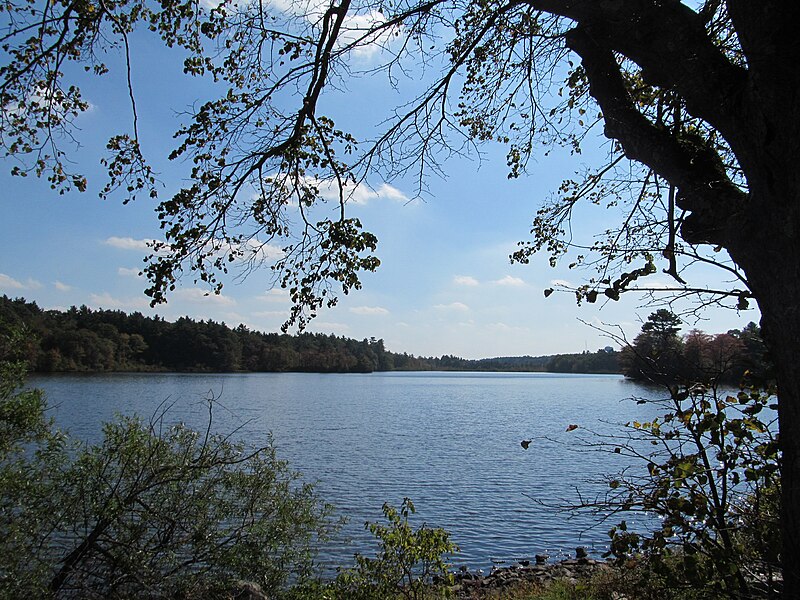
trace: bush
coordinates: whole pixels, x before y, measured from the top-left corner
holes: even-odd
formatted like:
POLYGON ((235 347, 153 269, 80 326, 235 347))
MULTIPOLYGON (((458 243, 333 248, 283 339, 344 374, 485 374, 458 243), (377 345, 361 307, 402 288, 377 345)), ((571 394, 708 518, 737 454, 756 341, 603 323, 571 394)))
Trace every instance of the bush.
POLYGON ((691 590, 690 597, 730 597, 743 598, 778 592, 773 574, 779 570, 780 538, 778 530, 779 498, 779 452, 772 425, 763 418, 774 399, 774 390, 745 389, 736 394, 728 394, 717 388, 697 385, 681 390, 673 387, 662 416, 645 423, 628 423, 631 433, 626 441, 617 440, 612 450, 646 461, 647 474, 635 475, 631 470, 609 478, 609 498, 600 505, 621 512, 640 511, 659 517, 660 526, 649 533, 630 531, 625 521, 610 529, 611 552, 622 564, 632 557, 645 557, 646 571, 661 578, 671 594, 691 590))
POLYGON ((45 419, 46 404, 40 392, 20 389, 24 378, 24 364, 7 360, 0 363, 0 577, 0 597, 165 598, 220 594, 235 580, 252 581, 269 593, 310 575, 315 544, 333 530, 329 507, 318 500, 311 485, 301 484, 285 463, 277 459, 272 444, 251 448, 211 432, 211 425, 202 433, 182 425, 168 426, 162 413, 148 422, 136 417, 123 417, 103 427, 103 441, 97 445, 73 445, 45 419))
POLYGON ((449 586, 453 584, 453 576, 448 570, 450 566, 446 561, 446 556, 459 550, 451 541, 447 531, 441 528, 429 528, 424 523, 415 531, 409 523, 409 516, 416 511, 411 499, 405 498, 399 510, 387 504, 383 504, 383 512, 389 525, 368 522, 365 526, 380 542, 380 550, 375 559, 357 555, 355 568, 341 572, 332 588, 334 598, 361 600, 386 600, 400 597, 417 600, 428 598, 446 597, 449 593, 449 586))

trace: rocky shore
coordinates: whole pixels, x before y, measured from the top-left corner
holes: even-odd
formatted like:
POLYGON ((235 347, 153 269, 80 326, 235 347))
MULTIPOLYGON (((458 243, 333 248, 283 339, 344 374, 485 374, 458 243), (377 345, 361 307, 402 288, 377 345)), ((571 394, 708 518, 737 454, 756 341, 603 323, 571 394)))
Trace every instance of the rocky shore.
POLYGON ((518 588, 524 585, 546 585, 557 580, 576 584, 579 580, 590 578, 603 571, 610 571, 613 567, 607 562, 589 558, 579 548, 575 558, 571 558, 548 564, 545 557, 537 557, 535 565, 526 560, 507 567, 494 568, 487 574, 480 572, 471 572, 467 569, 463 568, 455 574, 456 585, 453 587, 454 597, 462 599, 501 597, 504 591, 518 588))
MULTIPOLYGON (((451 589, 454 598, 461 600, 482 600, 503 598, 507 592, 527 586, 545 586, 555 581, 560 581, 570 584, 574 584, 583 579, 588 579, 601 572, 611 570, 612 566, 607 562, 590 558, 578 547, 576 557, 551 563, 547 563, 547 557, 537 556, 534 564, 524 560, 510 566, 493 568, 487 575, 481 571, 473 572, 464 566, 454 574, 455 584, 451 589)), ((270 600, 269 596, 264 593, 257 584, 241 581, 235 584, 226 597, 232 600, 270 600)))

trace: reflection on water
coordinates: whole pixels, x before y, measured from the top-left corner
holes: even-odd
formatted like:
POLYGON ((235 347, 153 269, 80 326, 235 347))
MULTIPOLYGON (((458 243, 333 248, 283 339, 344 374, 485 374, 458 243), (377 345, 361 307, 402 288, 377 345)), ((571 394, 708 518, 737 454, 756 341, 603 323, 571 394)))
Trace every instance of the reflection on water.
POLYGON ((414 499, 419 520, 448 529, 462 550, 459 561, 476 568, 530 557, 545 551, 555 558, 581 544, 597 552, 604 551, 609 523, 593 527, 593 519, 553 508, 602 491, 598 475, 620 469, 622 457, 583 449, 577 442, 589 430, 613 433, 616 423, 646 418, 653 408, 622 401, 633 396, 653 396, 654 392, 616 376, 592 375, 453 373, 384 373, 364 375, 299 374, 138 374, 37 376, 30 383, 46 390, 55 420, 79 439, 98 440, 99 424, 118 413, 152 415, 166 402, 171 420, 203 426, 207 417, 207 398, 215 396, 214 427, 219 432, 239 429, 238 435, 254 444, 264 443, 271 432, 280 456, 318 485, 319 494, 350 520, 340 539, 325 548, 320 560, 329 565, 350 564, 353 552, 371 552, 373 542, 362 526, 365 520, 380 520, 383 501, 399 505, 405 496, 414 499), (524 438, 533 440, 526 451, 519 443, 524 438), (580 425, 576 431, 566 432, 569 424, 580 425))

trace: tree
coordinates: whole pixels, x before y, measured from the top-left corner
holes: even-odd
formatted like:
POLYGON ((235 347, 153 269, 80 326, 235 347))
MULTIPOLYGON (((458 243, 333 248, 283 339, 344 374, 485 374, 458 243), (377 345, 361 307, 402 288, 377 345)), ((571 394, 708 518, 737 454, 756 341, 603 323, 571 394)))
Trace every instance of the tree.
MULTIPOLYGON (((47 525, 43 517, 48 511, 42 507, 42 500, 51 496, 50 479, 43 476, 47 471, 59 469, 62 464, 64 441, 45 417, 46 404, 41 390, 21 389, 25 379, 26 365, 19 355, 24 345, 25 334, 18 328, 0 318, 0 516, 0 532, 3 541, 0 545, 0 594, 4 597, 23 597, 43 588, 40 584, 48 575, 48 569, 34 558, 38 545, 45 536, 47 525)), ((51 511, 56 505, 50 504, 47 508, 51 511)))
POLYGON ((774 373, 772 372, 771 359, 768 352, 759 326, 753 322, 749 322, 741 331, 735 329, 728 332, 732 336, 741 341, 745 349, 745 353, 744 362, 747 370, 749 370, 754 378, 764 381, 774 381, 774 373))
POLYGON ((677 335, 681 322, 677 316, 665 309, 660 309, 650 315, 642 327, 641 332, 634 340, 632 345, 623 347, 621 357, 623 372, 626 376, 656 383, 670 383, 680 376, 680 365, 683 346, 681 338, 677 335))
POLYGON ((384 502, 383 512, 388 524, 366 522, 365 527, 381 544, 375 559, 356 554, 354 567, 340 572, 332 586, 333 598, 368 600, 390 598, 403 598, 407 600, 419 600, 450 597, 450 587, 454 581, 448 561, 451 556, 458 552, 458 547, 450 541, 449 532, 440 528, 431 528, 424 523, 414 530, 408 519, 417 511, 411 499, 405 498, 398 509, 384 502))
POLYGON ((684 377, 689 381, 724 383, 736 385, 740 384, 745 376, 750 376, 746 369, 746 350, 744 344, 738 339, 728 334, 708 335, 698 330, 693 330, 684 338, 683 363, 684 377))
POLYGON ((623 374, 631 378, 668 386, 717 385, 724 384, 736 386, 744 382, 771 387, 769 360, 763 351, 763 345, 758 328, 745 327, 746 333, 734 331, 722 334, 710 335, 696 329, 692 330, 682 338, 678 336, 680 319, 668 310, 661 309, 650 315, 632 344, 623 346, 620 360, 623 374))
POLYGON ((671 338, 675 337, 680 330, 681 322, 680 318, 666 309, 660 309, 650 315, 642 327, 642 333, 659 340, 664 340, 667 344, 671 338))
MULTIPOLYGON (((442 168, 441 159, 490 140, 506 144, 511 177, 521 175, 529 158, 541 148, 561 143, 578 151, 596 126, 612 141, 606 162, 565 183, 535 216, 532 239, 514 257, 525 263, 533 252, 548 251, 554 261, 573 248, 568 222, 580 201, 593 202, 621 210, 619 225, 608 230, 574 261, 600 271, 576 292, 579 300, 596 301, 600 293, 614 300, 663 265, 680 294, 703 293, 743 308, 756 299, 779 387, 786 597, 800 597, 800 378, 794 354, 800 334, 799 295, 800 190, 795 167, 800 124, 795 91, 800 87, 800 47, 794 42, 800 8, 793 0, 707 0, 564 0, 339 2, 300 4, 286 11, 266 2, 222 2, 209 9, 198 0, 39 3, 35 0, 6 2, 0 74, 1 142, 9 153, 28 160, 14 167, 15 173, 46 175, 54 189, 86 188, 84 176, 71 172, 58 139, 73 132, 70 121, 88 106, 68 74, 71 61, 101 75, 109 68, 97 58, 116 43, 128 59, 128 35, 141 23, 170 45, 185 49, 184 72, 213 77, 223 89, 220 97, 198 104, 192 120, 180 128, 173 156, 192 159, 191 183, 157 209, 167 240, 156 246, 146 269, 154 302, 162 301, 185 267, 218 292, 217 274, 239 257, 251 268, 265 262, 268 241, 281 240, 285 251, 272 267, 296 303, 291 318, 302 326, 322 304, 335 304, 334 283, 346 292, 360 287, 359 272, 377 268, 376 239, 345 213, 347 198, 376 170, 387 176, 415 173, 423 189, 426 174, 442 168), (365 46, 384 49, 368 73, 383 70, 399 90, 406 74, 432 73, 423 91, 398 104, 375 139, 361 143, 319 110, 324 92, 358 73, 348 59, 365 46), (696 262, 719 265, 734 282, 729 288, 712 290, 686 283, 685 267, 696 262), (314 207, 327 198, 341 207, 338 217, 314 217, 314 207), (292 212, 301 227, 292 229, 292 212)), ((135 101, 131 101, 132 127, 109 141, 107 192, 156 194, 155 178, 140 150, 135 101)))

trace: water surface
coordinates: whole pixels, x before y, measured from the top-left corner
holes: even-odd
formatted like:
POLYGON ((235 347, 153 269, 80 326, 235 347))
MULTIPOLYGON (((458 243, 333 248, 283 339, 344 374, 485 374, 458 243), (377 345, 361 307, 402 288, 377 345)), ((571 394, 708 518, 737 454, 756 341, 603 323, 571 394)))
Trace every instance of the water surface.
POLYGON ((623 400, 635 396, 652 396, 654 392, 615 375, 452 373, 324 374, 125 374, 36 376, 30 383, 46 390, 56 421, 78 438, 97 442, 100 422, 112 419, 115 413, 153 415, 165 401, 170 407, 170 419, 202 427, 207 417, 207 397, 215 397, 214 428, 224 433, 239 428, 238 436, 254 444, 264 444, 271 432, 280 456, 309 481, 316 481, 321 496, 350 520, 340 539, 323 550, 321 560, 327 564, 350 564, 353 552, 371 553, 373 545, 363 526, 365 520, 380 520, 382 503, 388 501, 398 506, 405 496, 414 500, 421 521, 447 528, 462 551, 458 560, 475 568, 505 563, 546 552, 556 559, 581 544, 600 554, 606 547, 609 524, 593 527, 594 519, 555 510, 552 505, 567 504, 605 489, 596 480, 621 466, 619 456, 580 448, 576 441, 588 430, 615 432, 614 424, 644 418, 654 409, 623 400), (521 448, 522 439, 533 439, 528 450, 521 448), (569 424, 580 425, 579 431, 565 432, 569 424))

